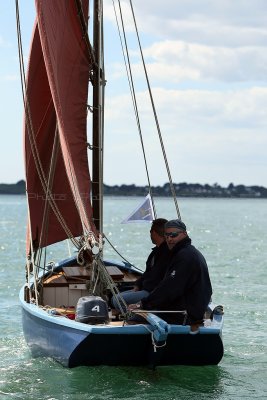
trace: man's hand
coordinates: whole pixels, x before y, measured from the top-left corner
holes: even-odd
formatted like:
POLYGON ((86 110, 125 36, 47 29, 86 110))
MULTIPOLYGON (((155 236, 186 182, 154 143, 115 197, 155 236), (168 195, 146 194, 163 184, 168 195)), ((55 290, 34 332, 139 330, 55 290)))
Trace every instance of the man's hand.
POLYGON ((141 302, 134 304, 132 304, 128 305, 128 309, 129 311, 133 311, 137 309, 140 309, 141 305, 141 302))

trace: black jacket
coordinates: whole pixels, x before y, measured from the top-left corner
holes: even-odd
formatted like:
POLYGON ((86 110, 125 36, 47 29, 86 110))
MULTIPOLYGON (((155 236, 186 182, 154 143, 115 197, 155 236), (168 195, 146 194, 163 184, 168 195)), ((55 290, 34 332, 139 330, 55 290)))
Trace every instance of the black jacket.
POLYGON ((168 259, 170 252, 167 245, 165 241, 158 247, 157 246, 153 248, 146 262, 146 269, 142 276, 134 284, 141 290, 145 290, 151 292, 159 283, 163 278, 166 272, 168 264, 168 259))
MULTIPOLYGON (((186 310, 188 314, 188 323, 192 323, 202 321, 204 314, 212 295, 212 288, 209 276, 208 268, 204 257, 191 243, 191 239, 188 237, 176 244, 170 252, 169 266, 164 278, 158 286, 152 291, 148 297, 142 300, 142 307, 147 310, 186 310)), ((170 322, 182 323, 183 317, 179 314, 159 314, 160 317, 170 322)))

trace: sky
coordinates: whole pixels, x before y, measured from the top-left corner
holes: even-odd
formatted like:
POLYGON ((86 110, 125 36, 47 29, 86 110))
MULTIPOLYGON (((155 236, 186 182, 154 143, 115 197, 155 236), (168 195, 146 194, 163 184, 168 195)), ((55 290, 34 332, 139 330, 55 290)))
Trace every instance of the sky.
MULTIPOLYGON (((267 186, 267 0, 132 0, 158 119, 173 182, 228 185, 236 184, 267 186)), ((104 182, 109 185, 126 184, 146 185, 147 181, 138 130, 135 121, 113 10, 112 1, 104 0, 106 63, 105 147, 104 182)), ((0 105, 1 127, 0 164, 0 183, 14 183, 24 178, 22 125, 23 111, 17 45, 15 0, 0 0, 0 105)), ((153 186, 162 185, 168 180, 147 90, 130 14, 128 1, 121 1, 122 8, 126 14, 126 27, 141 124, 150 180, 153 186)), ((35 13, 34 0, 20 0, 20 17, 24 57, 27 64, 32 29, 35 13)))

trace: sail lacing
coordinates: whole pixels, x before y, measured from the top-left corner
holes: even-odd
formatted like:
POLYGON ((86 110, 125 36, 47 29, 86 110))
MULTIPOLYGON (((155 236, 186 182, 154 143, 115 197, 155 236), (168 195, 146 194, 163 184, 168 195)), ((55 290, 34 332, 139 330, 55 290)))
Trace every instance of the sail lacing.
POLYGON ((93 49, 89 40, 87 28, 87 22, 85 17, 84 14, 81 0, 75 0, 77 11, 81 26, 83 34, 83 38, 86 44, 88 50, 90 61, 91 59, 91 65, 94 65, 96 61, 95 60, 94 50, 93 49))
POLYGON ((94 52, 96 61, 94 65, 91 83, 93 87, 93 104, 92 127, 92 142, 93 146, 92 161, 92 207, 94 211, 93 217, 95 226, 98 231, 102 232, 103 228, 103 148, 104 142, 103 138, 104 130, 104 118, 103 120, 104 102, 105 76, 104 68, 103 45, 103 31, 102 27, 103 23, 103 6, 102 1, 99 0, 94 2, 94 15, 93 34, 94 52))

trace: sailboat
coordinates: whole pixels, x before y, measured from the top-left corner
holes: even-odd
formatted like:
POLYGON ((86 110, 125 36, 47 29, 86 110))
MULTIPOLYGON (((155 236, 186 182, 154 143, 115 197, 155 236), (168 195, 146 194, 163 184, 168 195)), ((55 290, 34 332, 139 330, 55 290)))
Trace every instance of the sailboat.
POLYGON ((23 86, 26 187, 28 214, 26 249, 26 280, 20 291, 20 298, 24 336, 33 356, 51 357, 67 367, 98 365, 146 365, 150 366, 179 365, 217 365, 223 356, 222 330, 223 314, 217 306, 211 304, 205 315, 204 324, 194 329, 189 325, 169 324, 154 313, 141 309, 145 322, 132 324, 127 312, 115 313, 111 305, 111 296, 119 296, 121 291, 132 288, 135 280, 143 273, 127 261, 109 261, 104 258, 105 236, 103 230, 103 179, 104 107, 105 75, 103 49, 103 0, 96 0, 91 3, 93 26, 89 28, 89 5, 87 0, 36 0, 36 20, 34 25, 27 74, 25 78, 19 22, 19 13, 17 7, 19 47, 23 86), (72 254, 49 260, 49 246, 65 240, 69 241, 75 250, 72 254), (87 133, 87 119, 91 120, 92 144, 88 144, 87 133), (88 86, 92 87, 93 106, 88 106, 88 86), (89 172, 88 151, 92 151, 92 178, 89 172), (88 31, 92 31, 93 40, 89 39, 88 31))

